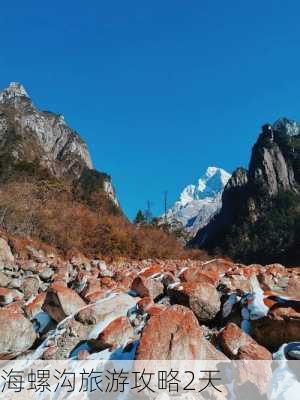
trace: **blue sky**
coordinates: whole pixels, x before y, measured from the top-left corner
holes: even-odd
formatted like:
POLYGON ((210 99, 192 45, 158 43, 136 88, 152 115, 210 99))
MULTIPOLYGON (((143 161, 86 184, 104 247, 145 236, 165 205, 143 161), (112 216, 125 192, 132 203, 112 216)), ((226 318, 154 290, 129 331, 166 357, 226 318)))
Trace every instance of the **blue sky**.
POLYGON ((122 206, 129 217, 133 217, 138 208, 145 208, 147 199, 152 202, 152 211, 157 214, 162 211, 164 189, 169 191, 169 203, 174 201, 184 186, 195 181, 210 164, 232 171, 236 166, 247 166, 251 148, 263 122, 273 122, 283 115, 300 121, 300 3, 296 1, 203 1, 199 0, 103 1, 61 1, 41 2, 29 0, 1 3, 0 22, 0 88, 6 87, 10 81, 22 82, 38 107, 64 114, 67 121, 87 142, 96 168, 111 174, 122 206))

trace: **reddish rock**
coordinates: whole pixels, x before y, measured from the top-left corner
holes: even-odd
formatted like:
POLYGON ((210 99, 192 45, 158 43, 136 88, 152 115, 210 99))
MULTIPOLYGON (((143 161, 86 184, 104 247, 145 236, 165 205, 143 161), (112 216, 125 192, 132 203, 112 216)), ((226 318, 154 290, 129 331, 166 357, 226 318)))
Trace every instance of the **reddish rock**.
POLYGON ((236 358, 239 348, 252 342, 251 337, 242 331, 236 324, 232 323, 228 323, 221 333, 220 338, 221 346, 223 351, 228 357, 232 358, 236 358))
POLYGON ((51 318, 58 322, 59 322, 68 316, 74 314, 86 305, 86 304, 75 291, 58 284, 54 284, 47 290, 46 298, 42 309, 49 314, 51 318))
POLYGON ((56 269, 55 267, 56 272, 53 276, 52 274, 51 280, 54 282, 62 281, 67 285, 68 280, 69 282, 69 269, 67 264, 66 263, 62 263, 62 264, 57 265, 56 269))
POLYGON ((41 359, 46 360, 55 360, 57 358, 56 356, 58 352, 58 347, 54 345, 46 348, 41 357, 41 359))
POLYGON ((4 309, 2 310, 6 310, 10 313, 13 313, 24 314, 24 312, 22 306, 23 305, 22 302, 18 301, 15 302, 11 303, 2 308, 4 309))
POLYGON ((150 305, 147 309, 147 311, 146 311, 149 316, 157 315, 167 308, 167 307, 161 304, 152 304, 154 305, 150 305))
POLYGON ((100 283, 101 287, 108 288, 112 289, 113 288, 116 286, 116 282, 110 277, 104 277, 100 278, 100 283))
POLYGON ((34 343, 36 339, 36 334, 30 321, 21 313, 12 313, 10 310, 0 309, 0 345, 1 353, 14 353, 23 352, 31 348, 34 343))
POLYGON ((282 276, 282 274, 287 274, 286 268, 282 265, 278 263, 273 263, 275 264, 270 264, 265 267, 265 269, 266 271, 274 276, 282 276))
POLYGON ((4 306, 11 303, 15 301, 21 300, 23 298, 23 294, 13 289, 1 288, 0 286, 0 305, 3 306, 4 306))
POLYGON ((203 283, 206 282, 216 286, 218 285, 220 277, 219 272, 215 271, 204 271, 196 267, 192 268, 188 268, 182 272, 179 276, 179 279, 183 282, 199 282, 203 283))
POLYGON ((256 265, 244 266, 238 268, 238 269, 241 274, 246 278, 249 279, 253 276, 255 275, 256 276, 260 273, 263 268, 262 266, 258 265, 254 264, 256 265))
POLYGON ((64 275, 60 274, 55 274, 52 276, 52 280, 53 284, 56 284, 61 286, 68 287, 67 282, 65 279, 64 275))
POLYGON ((97 291, 96 291, 84 296, 84 299, 86 302, 91 304, 94 303, 99 300, 103 299, 107 296, 108 290, 109 289, 101 289, 97 291))
POLYGON ((147 312, 147 310, 150 306, 154 305, 154 304, 153 300, 149 297, 143 297, 142 299, 138 301, 137 305, 137 309, 139 313, 143 314, 143 313, 147 312))
POLYGON ((36 272, 37 264, 35 261, 31 260, 21 260, 17 262, 21 270, 25 272, 29 271, 32 272, 36 272))
POLYGON ((132 282, 133 279, 131 277, 127 276, 123 277, 117 284, 118 289, 119 288, 121 288, 125 291, 129 291, 131 286, 132 282))
POLYGON ((234 266, 234 264, 230 261, 223 259, 216 259, 212 260, 205 262, 202 266, 203 271, 214 271, 219 273, 219 274, 227 272, 233 268, 234 266))
POLYGON ((159 279, 157 279, 150 277, 146 277, 142 275, 140 275, 135 278, 133 282, 132 281, 131 290, 132 290, 137 293, 138 296, 143 297, 150 297, 154 299, 156 299, 156 298, 164 293, 164 287, 162 283, 159 279))
POLYGON ((300 302, 291 302, 291 301, 284 304, 274 304, 266 317, 251 322, 251 334, 258 343, 272 350, 278 349, 282 344, 297 341, 299 341, 300 335, 300 302))
POLYGON ((80 322, 87 325, 96 324, 101 321, 108 320, 110 319, 110 321, 121 316, 126 316, 129 310, 136 305, 140 298, 134 298, 125 293, 120 293, 106 298, 81 310, 75 315, 75 319, 80 322))
POLYGON ((179 305, 175 305, 164 310, 157 315, 152 316, 148 321, 142 333, 141 338, 136 353, 136 360, 219 360, 226 359, 224 355, 216 350, 213 345, 206 340, 196 318, 192 312, 187 308, 179 305))
POLYGON ((145 269, 139 273, 139 276, 141 276, 145 278, 149 278, 162 273, 163 272, 162 268, 159 264, 155 264, 145 269))
POLYGON ((27 300, 33 296, 35 296, 38 292, 40 285, 40 281, 38 277, 36 276, 30 276, 24 279, 22 284, 21 289, 24 294, 25 299, 27 300))
POLYGON ((259 345, 255 342, 256 343, 247 344, 239 348, 237 359, 242 360, 272 360, 272 354, 264 347, 259 345))
POLYGON ((44 292, 42 292, 35 296, 34 299, 33 299, 25 305, 25 312, 27 316, 31 319, 40 312, 42 311, 42 307, 44 303, 46 297, 46 293, 44 292))
POLYGON ((233 323, 229 323, 223 330, 220 335, 220 340, 222 349, 225 354, 231 359, 246 359, 263 360, 267 360, 272 359, 272 355, 268 350, 261 346, 257 343, 248 335, 241 330, 238 326, 233 323))
POLYGON ((14 262, 14 257, 12 253, 11 249, 7 242, 4 238, 0 238, 0 261, 4 263, 8 263, 9 264, 14 262))
POLYGON ((238 273, 240 274, 229 274, 231 275, 226 274, 221 280, 221 284, 225 286, 225 291, 229 293, 234 292, 238 294, 243 295, 251 292, 252 290, 251 281, 243 276, 243 274, 238 273))
POLYGON ((262 360, 254 362, 253 360, 245 359, 243 361, 235 362, 233 366, 234 366, 234 385, 238 399, 243 398, 247 398, 260 399, 262 394, 266 399, 267 391, 269 387, 272 376, 272 367, 271 369, 272 361, 270 360, 262 360), (251 392, 251 397, 248 396, 251 392), (242 394, 246 393, 246 395, 242 394))
POLYGON ((207 282, 188 282, 172 288, 167 291, 173 304, 180 304, 190 308, 201 322, 208 322, 214 319, 219 311, 221 306, 219 295, 215 287, 211 284, 207 282))
POLYGON ((100 280, 93 279, 90 277, 85 277, 84 282, 85 282, 83 290, 80 291, 80 293, 81 297, 86 298, 84 297, 88 296, 93 293, 101 290, 101 285, 99 281, 100 280))
POLYGON ((106 327, 98 336, 96 340, 91 341, 94 347, 100 350, 107 348, 114 348, 120 347, 126 343, 134 334, 133 328, 129 322, 127 317, 122 316, 115 319, 109 324, 106 327))
POLYGON ((286 293, 288 296, 295 297, 299 297, 300 295, 300 276, 296 275, 292 275, 289 279, 288 281, 288 285, 286 289, 286 293))

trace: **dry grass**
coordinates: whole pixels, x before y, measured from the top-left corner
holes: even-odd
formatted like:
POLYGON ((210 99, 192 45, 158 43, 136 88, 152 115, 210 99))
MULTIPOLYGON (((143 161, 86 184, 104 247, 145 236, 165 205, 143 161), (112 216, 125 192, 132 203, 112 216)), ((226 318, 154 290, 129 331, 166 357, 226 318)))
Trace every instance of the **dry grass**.
POLYGON ((10 234, 39 241, 56 248, 61 252, 65 253, 75 249, 87 255, 117 257, 125 257, 138 259, 147 258, 181 258, 190 257, 197 258, 200 252, 187 252, 174 236, 152 226, 144 226, 138 227, 128 222, 124 216, 110 213, 110 206, 107 197, 100 194, 95 200, 96 207, 91 207, 77 200, 69 186, 60 182, 49 179, 43 180, 37 180, 33 178, 26 178, 21 180, 6 183, 1 185, 0 194, 0 227, 10 234))

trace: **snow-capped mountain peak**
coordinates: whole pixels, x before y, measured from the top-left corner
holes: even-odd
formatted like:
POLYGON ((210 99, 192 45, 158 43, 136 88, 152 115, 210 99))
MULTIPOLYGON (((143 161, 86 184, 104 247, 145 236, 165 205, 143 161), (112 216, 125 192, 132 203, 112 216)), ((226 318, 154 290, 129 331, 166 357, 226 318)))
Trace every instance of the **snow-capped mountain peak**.
POLYGON ((198 199, 204 198, 218 193, 218 192, 222 191, 230 177, 230 175, 224 170, 220 168, 214 167, 208 167, 205 173, 198 181, 196 188, 195 194, 198 199))
POLYGON ((212 167, 208 167, 204 174, 198 179, 197 183, 186 186, 180 195, 180 199, 167 211, 167 219, 170 224, 175 225, 181 224, 186 231, 192 236, 203 226, 207 224, 212 217, 221 207, 221 199, 223 190, 231 175, 222 168, 212 167))

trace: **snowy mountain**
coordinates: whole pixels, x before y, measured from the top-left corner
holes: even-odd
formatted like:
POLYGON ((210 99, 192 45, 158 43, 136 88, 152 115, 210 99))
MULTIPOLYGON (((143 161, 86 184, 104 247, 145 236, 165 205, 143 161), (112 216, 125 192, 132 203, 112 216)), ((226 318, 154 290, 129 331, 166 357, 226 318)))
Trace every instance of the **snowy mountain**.
POLYGON ((181 193, 180 198, 167 212, 166 216, 168 223, 175 227, 179 225, 182 226, 189 236, 193 237, 201 227, 205 226, 216 212, 220 209, 222 204, 221 199, 223 190, 231 175, 221 168, 213 167, 208 167, 206 171, 196 184, 190 184, 181 193))

